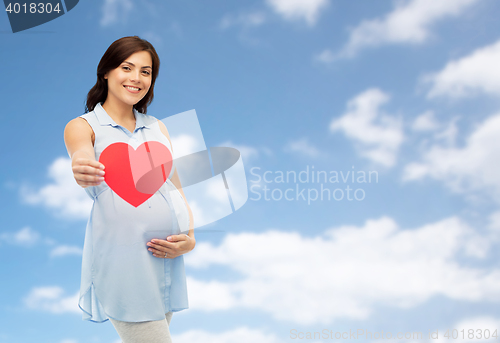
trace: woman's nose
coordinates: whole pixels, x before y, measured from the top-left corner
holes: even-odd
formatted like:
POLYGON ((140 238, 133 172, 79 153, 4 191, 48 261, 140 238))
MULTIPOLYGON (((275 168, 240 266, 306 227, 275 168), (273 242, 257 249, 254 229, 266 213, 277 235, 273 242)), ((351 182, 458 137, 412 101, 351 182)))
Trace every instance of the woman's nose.
POLYGON ((130 77, 130 81, 133 82, 139 82, 140 77, 140 73, 139 75, 140 72, 136 72, 136 74, 135 75, 131 75, 130 77))

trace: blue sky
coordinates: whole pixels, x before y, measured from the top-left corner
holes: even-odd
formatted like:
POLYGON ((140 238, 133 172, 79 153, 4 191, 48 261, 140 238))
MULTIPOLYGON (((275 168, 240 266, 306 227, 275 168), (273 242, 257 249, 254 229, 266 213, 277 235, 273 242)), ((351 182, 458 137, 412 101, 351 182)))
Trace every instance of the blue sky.
POLYGON ((175 342, 252 342, 277 343, 294 341, 291 332, 368 330, 372 332, 424 332, 439 330, 441 340, 446 329, 500 329, 500 269, 498 248, 500 244, 500 67, 499 2, 492 0, 338 1, 330 0, 188 1, 106 0, 80 2, 71 12, 43 25, 12 35, 6 13, 0 16, 2 77, 2 144, 0 244, 0 342, 115 343, 120 341, 110 322, 99 324, 83 321, 76 301, 80 283, 81 253, 90 203, 86 193, 73 182, 62 133, 67 122, 84 113, 85 96, 95 82, 96 67, 104 51, 115 39, 134 34, 151 41, 162 60, 154 100, 147 113, 162 118, 195 108, 207 146, 230 146, 241 150, 249 188, 249 200, 240 210, 209 227, 219 232, 196 231, 197 247, 186 256, 190 309, 174 314, 170 328, 175 342), (288 189, 304 189, 313 195, 322 188, 319 182, 276 182, 279 174, 313 169, 330 174, 376 172, 379 182, 330 182, 321 185, 340 197, 348 186, 364 196, 362 200, 306 200, 277 198, 288 189), (264 200, 264 185, 274 194, 274 199, 264 200), (270 182, 257 181, 266 171, 270 182))

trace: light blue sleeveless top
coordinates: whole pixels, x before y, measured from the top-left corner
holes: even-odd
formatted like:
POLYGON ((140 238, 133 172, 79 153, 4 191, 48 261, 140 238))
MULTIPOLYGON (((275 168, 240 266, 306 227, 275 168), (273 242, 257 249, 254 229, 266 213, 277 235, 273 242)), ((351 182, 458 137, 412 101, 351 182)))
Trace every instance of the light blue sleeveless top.
MULTIPOLYGON (((148 250, 147 242, 154 238, 165 239, 169 235, 187 231, 189 224, 188 210, 180 193, 170 180, 175 168, 175 163, 166 181, 152 197, 136 208, 118 196, 103 180, 100 185, 85 188, 86 192, 94 201, 86 229, 83 253, 79 306, 83 312, 83 319, 95 322, 104 322, 110 318, 121 321, 134 322, 162 320, 169 311, 175 312, 188 308, 187 289, 183 255, 173 258, 159 258, 154 256, 148 250)), ((155 117, 141 113, 134 109, 136 125, 133 133, 114 122, 101 105, 97 104, 94 110, 80 116, 89 123, 95 134, 94 150, 96 161, 107 146, 116 142, 128 143, 135 149, 146 140, 161 142, 172 152, 172 147, 166 136, 162 133, 155 117)))

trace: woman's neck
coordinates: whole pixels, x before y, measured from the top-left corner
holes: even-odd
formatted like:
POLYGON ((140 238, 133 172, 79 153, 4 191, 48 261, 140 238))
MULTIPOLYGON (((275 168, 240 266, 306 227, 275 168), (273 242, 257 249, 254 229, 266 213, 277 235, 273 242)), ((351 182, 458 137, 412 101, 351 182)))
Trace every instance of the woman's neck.
POLYGON ((117 123, 130 121, 135 119, 133 110, 133 106, 124 103, 120 101, 117 101, 113 98, 108 96, 106 100, 102 105, 107 114, 117 123))

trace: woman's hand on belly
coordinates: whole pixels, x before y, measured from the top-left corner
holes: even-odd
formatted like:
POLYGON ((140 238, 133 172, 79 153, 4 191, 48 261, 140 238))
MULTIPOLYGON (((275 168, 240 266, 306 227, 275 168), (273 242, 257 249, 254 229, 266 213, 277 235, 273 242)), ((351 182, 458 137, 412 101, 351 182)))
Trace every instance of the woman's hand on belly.
POLYGON ((195 245, 195 239, 184 234, 178 235, 172 235, 168 237, 168 240, 157 239, 153 239, 147 243, 148 250, 153 253, 153 256, 161 258, 174 258, 191 251, 195 245), (167 253, 167 256, 164 254, 167 253))

